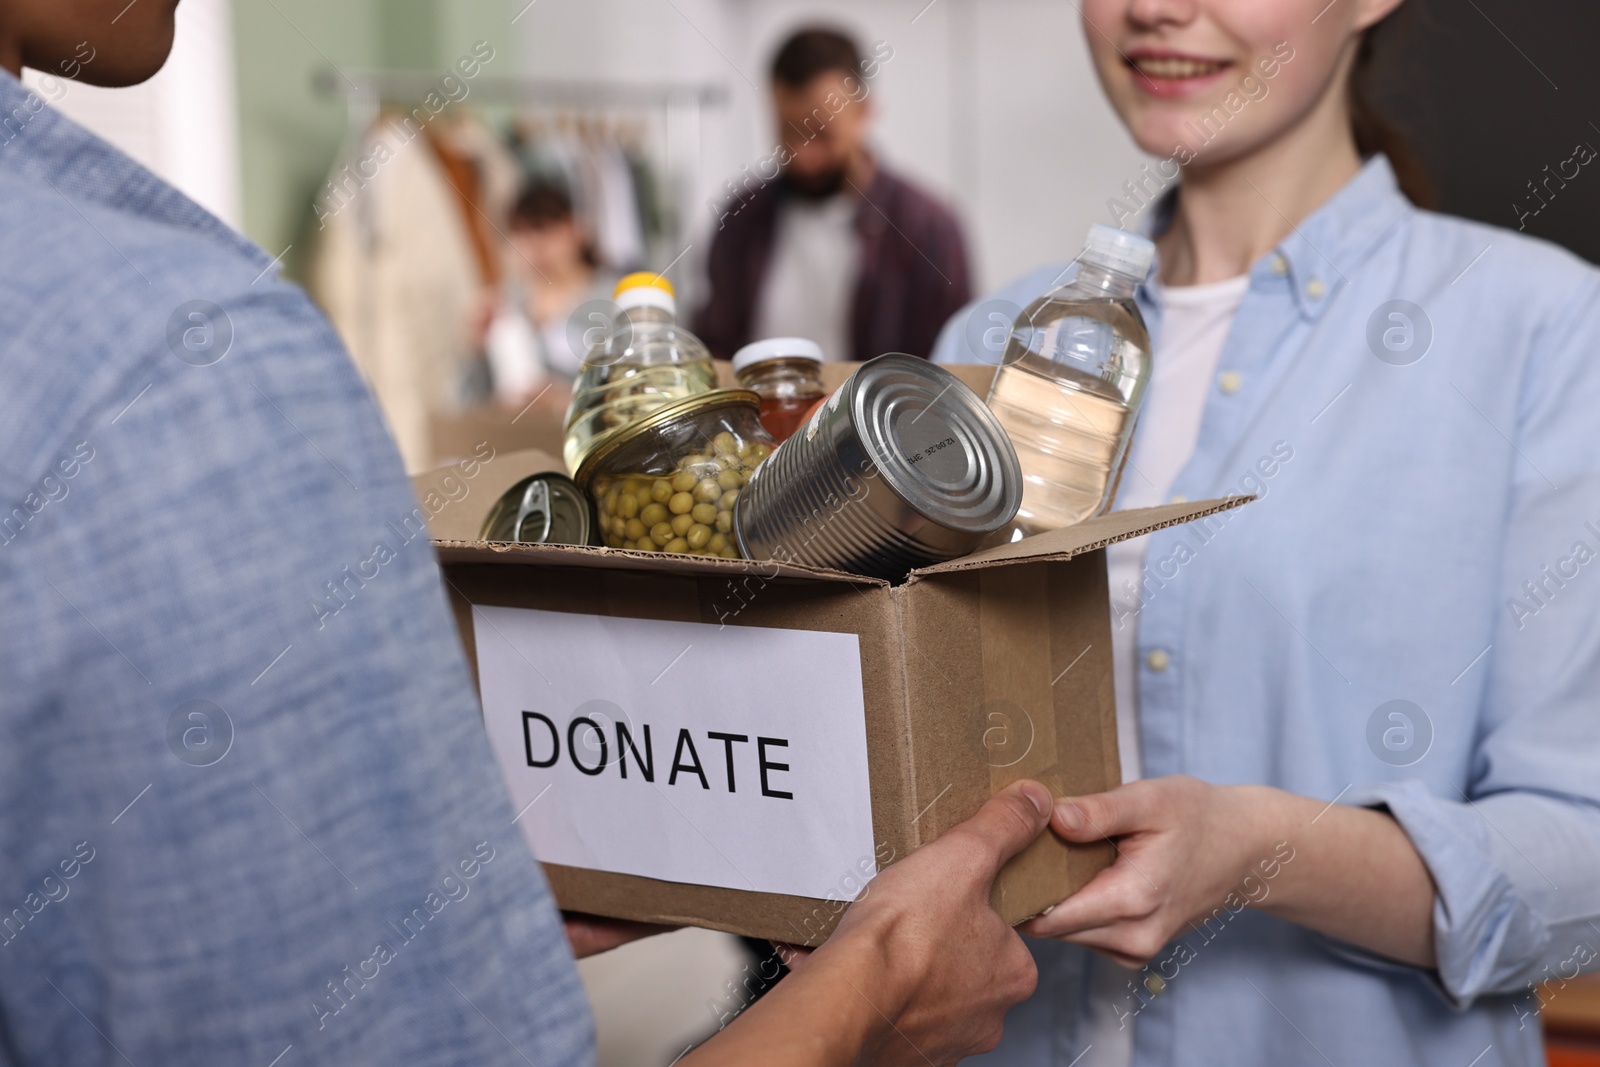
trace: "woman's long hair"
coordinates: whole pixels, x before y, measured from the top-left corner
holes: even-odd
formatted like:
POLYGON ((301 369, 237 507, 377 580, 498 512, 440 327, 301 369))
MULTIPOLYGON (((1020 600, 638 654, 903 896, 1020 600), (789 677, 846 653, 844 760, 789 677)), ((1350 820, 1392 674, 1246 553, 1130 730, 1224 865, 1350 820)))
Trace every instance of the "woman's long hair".
POLYGON ((1438 205, 1437 189, 1427 169, 1403 132, 1383 114, 1376 102, 1382 73, 1401 43, 1418 0, 1411 0, 1365 31, 1359 44, 1349 83, 1349 107, 1353 132, 1358 151, 1363 159, 1380 152, 1387 156, 1402 192, 1415 206, 1431 209, 1438 205))

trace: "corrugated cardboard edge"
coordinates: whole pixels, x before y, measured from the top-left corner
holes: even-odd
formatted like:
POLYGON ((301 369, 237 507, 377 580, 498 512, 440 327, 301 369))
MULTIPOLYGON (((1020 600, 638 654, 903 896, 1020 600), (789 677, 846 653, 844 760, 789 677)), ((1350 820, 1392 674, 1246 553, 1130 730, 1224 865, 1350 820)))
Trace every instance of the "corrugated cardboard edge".
POLYGON ((476 456, 413 475, 411 479, 414 492, 422 508, 431 537, 436 540, 475 540, 496 500, 530 474, 546 472, 565 473, 561 460, 536 448, 494 453, 487 459, 476 456))
MULTIPOLYGON (((1067 561, 1029 560, 1004 568, 978 569, 938 575, 893 589, 905 649, 908 734, 921 747, 911 769, 915 790, 916 844, 925 844, 974 813, 995 791, 1024 776, 1042 781, 1058 796, 1100 792, 1120 784, 1110 660, 1110 623, 1104 606, 1107 591, 1103 552, 1094 551, 1067 561), (1006 666, 1022 649, 1049 668, 1030 692, 1006 666), (1006 751, 997 763, 989 736, 999 730, 1002 742, 1026 720, 1026 749, 1014 758, 1006 751), (945 622, 953 614, 974 620, 974 627, 951 627, 945 622), (932 666, 918 675, 910 667, 917 656, 932 666), (1098 753, 1086 763, 1080 755, 1091 750, 1098 753)), ((1010 923, 1022 922, 1083 885, 1113 859, 1110 843, 1070 846, 1047 834, 1007 864, 993 887, 992 905, 1010 923)))
MULTIPOLYGON (((634 570, 690 576, 760 575, 769 579, 783 577, 813 579, 881 587, 889 584, 879 579, 796 563, 724 559, 573 545, 488 542, 465 540, 434 540, 441 563, 540 563, 549 565, 634 570)), ((1065 528, 911 572, 909 583, 924 577, 1030 561, 1066 561, 1108 545, 1233 509, 1257 499, 1253 496, 1233 496, 1205 501, 1112 512, 1065 528)))
POLYGON ((637 570, 694 577, 732 577, 738 575, 757 575, 766 579, 801 578, 881 587, 889 584, 879 579, 805 565, 768 560, 762 561, 740 560, 615 549, 591 546, 460 540, 435 540, 433 544, 442 564, 490 563, 554 565, 615 570, 637 570))
POLYGON ((771 939, 812 947, 822 944, 847 909, 850 901, 769 893, 753 893, 691 883, 675 882, 610 872, 601 872, 550 863, 540 864, 557 899, 581 897, 595 915, 675 926, 694 926, 750 937, 750 929, 765 928, 771 939), (729 906, 729 893, 740 894, 737 903, 729 906), (719 919, 719 914, 738 914, 737 919, 719 919), (798 923, 790 916, 805 915, 798 923))
POLYGON ((1065 561, 1112 544, 1239 507, 1257 499, 1252 495, 1241 495, 1190 503, 1163 505, 1149 508, 1114 511, 1065 528, 975 553, 958 559, 913 571, 909 580, 915 581, 922 577, 984 568, 1025 561, 1065 561))
POLYGON ((894 630, 899 644, 900 698, 897 707, 904 738, 906 758, 902 765, 902 796, 909 798, 909 806, 918 812, 909 829, 911 849, 915 849, 926 843, 917 824, 926 809, 917 789, 917 772, 916 731, 912 705, 913 683, 909 673, 907 652, 912 640, 907 630, 908 622, 905 599, 898 588, 891 588, 889 599, 894 621, 894 630))

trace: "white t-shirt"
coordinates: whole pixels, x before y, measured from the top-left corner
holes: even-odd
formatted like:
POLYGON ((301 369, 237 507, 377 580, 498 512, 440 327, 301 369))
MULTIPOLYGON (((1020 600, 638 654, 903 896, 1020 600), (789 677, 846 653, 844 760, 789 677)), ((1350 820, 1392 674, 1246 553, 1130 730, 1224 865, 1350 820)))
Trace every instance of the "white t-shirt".
POLYGON ((771 255, 755 313, 755 338, 802 337, 819 343, 827 360, 850 359, 850 318, 861 253, 854 222, 860 199, 850 193, 841 193, 820 202, 788 197, 779 208, 771 255))
MULTIPOLYGON (((1160 289, 1162 315, 1160 348, 1153 354, 1151 377, 1115 505, 1119 510, 1167 503, 1172 485, 1196 447, 1206 396, 1215 383, 1220 354, 1249 284, 1248 274, 1218 283, 1160 289)), ((1140 604, 1139 581, 1145 564, 1148 536, 1117 543, 1106 550, 1113 612, 1113 649, 1118 737, 1124 782, 1142 777, 1137 711, 1137 622, 1140 604)), ((1137 976, 1096 955, 1090 972, 1085 1041, 1095 1048, 1087 1062, 1099 1067, 1124 1067, 1132 1061, 1132 1026, 1121 1026, 1118 1019, 1135 1006, 1127 984, 1137 976)))

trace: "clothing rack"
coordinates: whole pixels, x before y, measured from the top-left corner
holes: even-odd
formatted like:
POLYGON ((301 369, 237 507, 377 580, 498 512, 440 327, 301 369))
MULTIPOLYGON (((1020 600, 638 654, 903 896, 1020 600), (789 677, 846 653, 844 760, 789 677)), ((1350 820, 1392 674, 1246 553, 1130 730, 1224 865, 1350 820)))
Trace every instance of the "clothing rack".
MULTIPOLYGON (((671 270, 681 308, 697 306, 699 271, 687 230, 697 215, 696 191, 705 186, 703 140, 706 114, 728 104, 732 95, 723 84, 480 75, 470 78, 448 69, 403 71, 336 68, 330 65, 312 73, 312 89, 323 99, 342 102, 345 112, 345 158, 357 158, 364 140, 377 128, 388 108, 420 105, 433 94, 451 101, 443 110, 431 101, 428 111, 441 117, 466 114, 503 135, 502 119, 516 129, 551 112, 558 130, 551 138, 584 141, 590 204, 618 205, 615 196, 593 197, 596 154, 606 159, 613 177, 621 164, 619 127, 639 130, 627 139, 640 166, 627 165, 623 174, 632 183, 641 170, 654 177, 629 189, 653 189, 657 226, 646 235, 639 266, 623 266, 623 257, 603 258, 609 268, 671 270)), ((368 355, 392 348, 400 358, 437 371, 433 330, 384 334, 382 325, 414 308, 396 312, 381 300, 379 272, 372 266, 384 245, 373 238, 372 197, 354 198, 354 212, 339 212, 340 225, 356 227, 356 236, 342 247, 368 259, 363 267, 340 276, 350 279, 343 292, 342 315, 353 349, 368 355)), ((418 445, 429 433, 419 428, 418 409, 448 407, 432 385, 414 387, 401 375, 391 375, 388 395, 400 398, 396 408, 407 412, 402 448, 413 459, 426 459, 418 445)), ((475 215, 507 240, 501 224, 479 209, 475 215)), ((459 301, 459 290, 440 286, 441 302, 459 301)), ((610 195, 620 187, 616 181, 599 181, 610 195)), ((452 307, 438 320, 452 319, 460 309, 452 307)), ((399 365, 386 356, 373 364, 399 365)), ((601 225, 592 236, 602 244, 601 225)), ((621 204, 634 203, 624 194, 621 204)))
MULTIPOLYGON (((513 76, 482 76, 466 81, 471 91, 466 99, 496 105, 536 105, 582 107, 632 107, 692 110, 697 122, 702 112, 726 105, 731 96, 726 86, 715 83, 685 83, 563 79, 513 76)), ((347 110, 347 129, 357 135, 376 117, 382 103, 413 101, 439 90, 440 79, 450 72, 343 69, 328 67, 314 72, 313 87, 322 97, 343 97, 347 110)))
MULTIPOLYGON (((481 76, 470 80, 472 95, 489 99, 493 103, 580 103, 654 105, 688 102, 707 108, 724 105, 730 97, 726 86, 715 83, 676 83, 562 79, 510 76, 481 76)), ((385 100, 414 99, 437 89, 440 78, 449 72, 364 70, 323 68, 314 75, 314 86, 324 95, 372 95, 385 100)))

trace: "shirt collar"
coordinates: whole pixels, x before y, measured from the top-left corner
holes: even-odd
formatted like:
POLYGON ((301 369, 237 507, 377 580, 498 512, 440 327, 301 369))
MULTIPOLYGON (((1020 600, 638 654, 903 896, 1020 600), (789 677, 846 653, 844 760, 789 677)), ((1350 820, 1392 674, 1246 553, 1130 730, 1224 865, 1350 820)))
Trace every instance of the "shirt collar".
MULTIPOLYGON (((1330 199, 1290 231, 1277 247, 1254 264, 1250 272, 1253 288, 1260 284, 1280 284, 1286 280, 1299 313, 1309 320, 1318 320, 1331 301, 1331 297, 1366 260, 1383 236, 1414 209, 1400 190, 1388 158, 1380 154, 1371 157, 1354 177, 1330 199)), ((1144 235, 1153 239, 1169 226, 1178 193, 1176 189, 1163 196, 1141 226, 1144 235)), ((1147 285, 1153 293, 1159 264, 1155 265, 1147 285)))
MULTIPOLYGON (((8 72, 0 70, 0 116, 6 120, 0 127, 0 172, 47 182, 77 210, 90 204, 196 232, 224 243, 264 266, 270 258, 259 248, 144 167, 50 107, 41 97, 8 72)), ((70 90, 73 82, 61 81, 70 90)))

